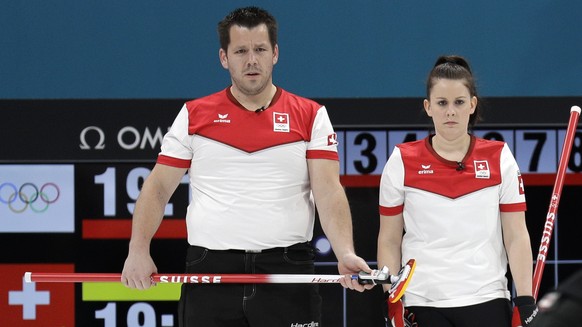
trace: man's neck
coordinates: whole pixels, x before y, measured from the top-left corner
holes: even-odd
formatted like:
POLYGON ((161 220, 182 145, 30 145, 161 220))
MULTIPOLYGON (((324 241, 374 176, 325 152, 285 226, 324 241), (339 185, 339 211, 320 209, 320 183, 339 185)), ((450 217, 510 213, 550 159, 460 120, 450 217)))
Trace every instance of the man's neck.
POLYGON ((250 111, 255 111, 258 109, 264 109, 268 107, 276 93, 277 89, 276 85, 270 84, 260 93, 256 95, 248 96, 236 90, 232 85, 230 89, 232 94, 239 103, 245 108, 250 111))

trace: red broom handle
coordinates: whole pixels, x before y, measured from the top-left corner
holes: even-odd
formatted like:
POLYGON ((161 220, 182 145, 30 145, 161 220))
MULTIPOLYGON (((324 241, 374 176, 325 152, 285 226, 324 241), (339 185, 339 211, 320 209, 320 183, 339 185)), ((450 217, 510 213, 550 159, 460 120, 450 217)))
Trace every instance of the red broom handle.
POLYGON ((573 106, 570 113, 570 117, 560 159, 555 182, 547 214, 535 267, 532 283, 532 288, 533 297, 537 299, 543 272, 553 230, 566 172, 571 150, 581 111, 581 107, 573 106))
MULTIPOLYGON (((154 283, 223 283, 237 283, 241 284, 250 283, 258 284, 271 283, 339 283, 341 275, 319 275, 281 274, 154 274, 150 277, 154 283)), ((70 282, 74 283, 89 282, 121 282, 121 273, 45 273, 27 272, 24 277, 26 282, 70 282)), ((359 276, 355 275, 356 280, 359 276)))

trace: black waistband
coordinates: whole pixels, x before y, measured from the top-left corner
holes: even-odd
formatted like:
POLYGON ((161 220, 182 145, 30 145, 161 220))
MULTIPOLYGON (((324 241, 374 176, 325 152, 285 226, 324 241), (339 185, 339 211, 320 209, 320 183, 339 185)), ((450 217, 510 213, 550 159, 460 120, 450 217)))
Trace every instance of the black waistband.
POLYGON ((290 251, 305 250, 312 249, 310 242, 306 242, 302 243, 298 243, 287 247, 278 247, 265 249, 255 250, 234 249, 222 250, 216 250, 208 249, 203 247, 195 246, 191 246, 193 247, 202 248, 212 252, 216 252, 244 254, 248 254, 271 253, 284 253, 290 251))

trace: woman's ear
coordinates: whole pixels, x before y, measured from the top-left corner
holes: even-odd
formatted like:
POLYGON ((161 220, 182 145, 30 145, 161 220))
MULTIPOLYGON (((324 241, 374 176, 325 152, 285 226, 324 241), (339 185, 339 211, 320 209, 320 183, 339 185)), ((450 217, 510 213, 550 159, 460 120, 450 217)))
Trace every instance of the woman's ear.
POLYGON ((473 114, 475 112, 478 101, 477 97, 475 96, 474 95, 471 99, 471 114, 473 114))
POLYGON ((424 99, 423 103, 424 109, 428 116, 431 117, 432 117, 432 115, 430 105, 430 101, 426 99, 424 99))

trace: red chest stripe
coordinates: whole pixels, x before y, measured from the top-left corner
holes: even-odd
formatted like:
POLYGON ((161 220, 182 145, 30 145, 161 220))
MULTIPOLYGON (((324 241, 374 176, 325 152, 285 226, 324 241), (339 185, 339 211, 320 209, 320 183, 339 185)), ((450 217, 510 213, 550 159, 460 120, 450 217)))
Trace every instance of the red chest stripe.
POLYGON ((463 162, 465 168, 459 170, 456 162, 443 159, 436 154, 428 144, 427 139, 399 145, 405 169, 404 185, 410 187, 419 189, 451 198, 457 198, 485 188, 501 184, 500 158, 504 143, 477 139, 463 162))
POLYGON ((226 90, 214 95, 187 103, 189 114, 189 135, 196 134, 250 153, 277 146, 301 141, 310 142, 313 125, 317 111, 321 106, 312 101, 296 97, 284 91, 280 91, 271 104, 267 109, 258 113, 242 108, 226 90))

